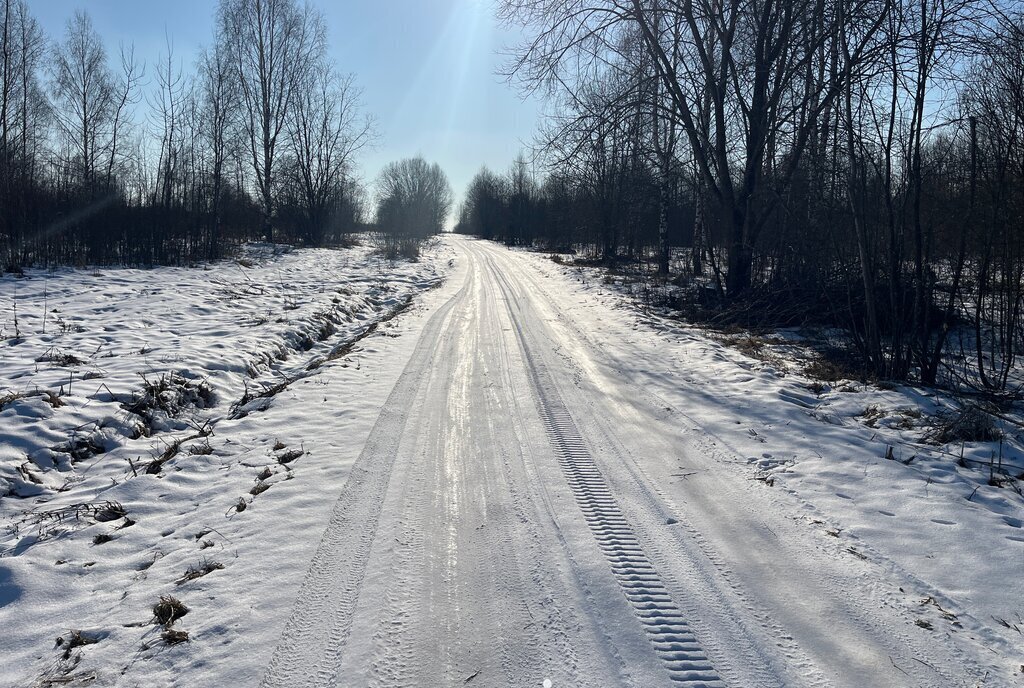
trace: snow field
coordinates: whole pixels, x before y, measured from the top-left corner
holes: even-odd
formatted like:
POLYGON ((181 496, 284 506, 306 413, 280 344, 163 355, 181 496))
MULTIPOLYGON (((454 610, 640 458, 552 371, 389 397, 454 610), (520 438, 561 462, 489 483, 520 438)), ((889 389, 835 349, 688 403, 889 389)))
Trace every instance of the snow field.
MULTIPOLYGON (((231 680, 255 683, 276 640, 309 560, 318 533, 381 402, 393 380, 386 366, 362 367, 361 359, 384 356, 380 346, 402 347, 400 319, 389 319, 403 308, 414 322, 419 307, 409 300, 442 283, 451 251, 435 245, 419 263, 389 263, 367 249, 290 251, 283 247, 254 246, 238 259, 190 269, 63 271, 0 280, 0 300, 17 300, 21 342, 4 342, 1 394, 21 394, 0 411, 0 467, 7 496, 0 498, 0 625, 0 686, 96 681, 97 685, 221 685, 231 680), (180 599, 190 611, 166 627, 156 623, 153 606, 166 594, 180 599), (145 409, 149 420, 125 409, 144 397, 143 380, 171 380, 145 409), (75 436, 89 437, 102 453, 84 452, 79 460, 53 448, 75 436), (83 361, 70 367, 34 361, 53 346, 83 361), (35 389, 61 394, 61 382, 75 372, 55 409, 35 389), (42 327, 42 302, 48 306, 46 333, 42 327), (53 327, 55 315, 74 326, 53 327), (258 397, 263 390, 281 387, 274 396, 258 397)), ((3 324, 5 338, 14 330, 11 319, 3 324)))

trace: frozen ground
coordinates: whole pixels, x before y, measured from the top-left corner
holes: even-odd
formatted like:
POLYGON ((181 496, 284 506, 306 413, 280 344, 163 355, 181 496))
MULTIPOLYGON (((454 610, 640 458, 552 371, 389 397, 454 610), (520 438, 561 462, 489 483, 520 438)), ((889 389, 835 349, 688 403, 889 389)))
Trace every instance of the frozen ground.
MULTIPOLYGON (((378 266, 359 252, 265 256, 255 268, 218 265, 203 280, 188 270, 164 297, 172 334, 128 328, 139 319, 161 320, 162 312, 114 294, 113 314, 94 313, 78 333, 68 319, 85 311, 87 276, 76 272, 78 308, 56 305, 65 324, 42 336, 39 299, 53 299, 59 277, 18 282, 20 344, 13 346, 11 390, 57 392, 72 367, 71 403, 55 408, 40 394, 10 401, 0 414, 8 488, 28 497, 3 497, 0 514, 9 525, 0 564, 0 682, 6 685, 373 685, 648 686, 1013 686, 1021 683, 1024 547, 1021 498, 1012 488, 990 486, 978 463, 958 465, 950 447, 921 445, 915 410, 945 403, 910 389, 883 391, 846 384, 815 390, 782 359, 756 360, 671 320, 640 312, 594 273, 556 265, 544 257, 452 236, 421 265, 378 266), (52 448, 68 440, 68 427, 109 417, 93 444, 109 451, 75 461, 52 448), (199 327, 184 300, 193 277, 200 295, 226 284, 233 295, 199 327), (316 311, 331 307, 332 291, 353 317, 318 344, 316 311), (68 366, 120 334, 125 338, 98 378, 83 380, 92 362, 68 366), (174 403, 144 405, 140 372, 178 374, 162 393, 174 403), (178 597, 190 610, 166 628, 155 623, 153 605, 163 594, 178 597), (343 346, 416 292, 416 302, 351 348, 343 346), (325 289, 307 288, 293 311, 283 298, 299 273, 325 289), (132 354, 176 337, 145 369, 132 354), (189 440, 164 461, 168 442, 208 431, 213 434, 189 440), (70 343, 106 327, 115 328, 89 344, 70 343), (423 291, 443 268, 449 276, 439 289, 423 291), (295 378, 271 397, 257 393, 295 378), (251 334, 243 325, 273 314, 251 334), (131 441, 140 423, 154 434, 131 441)), ((987 459, 992 445, 965 446, 966 459, 987 459)), ((1020 461, 1007 442, 1006 461, 1020 461)))

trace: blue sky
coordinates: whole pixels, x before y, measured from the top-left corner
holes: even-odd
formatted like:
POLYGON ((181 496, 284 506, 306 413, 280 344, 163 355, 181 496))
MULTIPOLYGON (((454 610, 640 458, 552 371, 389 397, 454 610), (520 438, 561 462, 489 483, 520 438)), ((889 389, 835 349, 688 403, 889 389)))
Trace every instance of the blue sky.
MULTIPOLYGON (((484 164, 502 172, 531 137, 538 120, 539 102, 522 100, 516 90, 495 73, 505 58, 499 53, 519 40, 518 32, 498 26, 490 0, 313 0, 325 14, 329 35, 330 52, 342 71, 355 73, 367 111, 377 117, 380 140, 375 150, 364 153, 359 161, 362 175, 371 181, 386 162, 418 154, 441 164, 459 197, 472 176, 484 164)), ((153 73, 152 64, 164 50, 165 30, 173 40, 176 54, 190 68, 197 48, 210 42, 215 0, 49 0, 29 4, 51 39, 61 38, 67 20, 78 7, 86 10, 106 42, 110 56, 116 58, 119 42, 135 43, 137 56, 147 62, 147 77, 153 73)), ((136 119, 142 119, 144 102, 136 119)))

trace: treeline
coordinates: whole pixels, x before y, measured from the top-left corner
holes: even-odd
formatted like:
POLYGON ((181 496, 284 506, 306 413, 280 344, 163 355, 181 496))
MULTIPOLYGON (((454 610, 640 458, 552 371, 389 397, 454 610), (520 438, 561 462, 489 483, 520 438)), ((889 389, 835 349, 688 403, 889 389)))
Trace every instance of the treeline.
POLYGON ((422 241, 443 231, 454 200, 453 192, 446 175, 437 163, 429 164, 421 156, 393 162, 385 166, 376 180, 376 226, 383 240, 383 248, 386 256, 416 258, 422 241))
MULTIPOLYGON (((455 231, 501 241, 510 245, 539 246, 567 251, 582 245, 607 262, 652 257, 659 245, 661 187, 649 167, 639 161, 610 170, 598 165, 590 166, 587 156, 575 155, 573 171, 567 169, 569 161, 557 165, 538 178, 528 162, 521 154, 504 175, 484 168, 471 180, 460 208, 455 231)), ((679 246, 691 240, 693 209, 690 199, 679 188, 664 201, 666 246, 679 246)))
POLYGON ((1024 18, 1019 4, 977 0, 715 0, 504 0, 501 15, 526 27, 529 37, 508 68, 527 89, 546 93, 554 112, 537 138, 538 180, 521 160, 507 176, 482 171, 469 187, 459 229, 515 243, 563 247, 583 245, 608 262, 626 258, 650 260, 653 273, 699 287, 699 295, 761 324, 792 324, 815 319, 845 326, 867 371, 882 378, 949 382, 988 390, 1017 389, 1013 371, 1024 333, 1024 18))
POLYGON ((174 54, 171 39, 157 62, 146 66, 127 45, 112 54, 84 11, 75 12, 61 37, 46 37, 26 0, 0 0, 0 267, 61 263, 178 263, 219 256, 225 246, 250 239, 283 240, 312 245, 335 241, 358 227, 367 211, 365 189, 354 174, 353 157, 374 137, 372 120, 361 112, 360 93, 351 76, 342 75, 327 57, 323 14, 298 0, 221 0, 215 9, 215 27, 209 44, 189 66, 174 54))

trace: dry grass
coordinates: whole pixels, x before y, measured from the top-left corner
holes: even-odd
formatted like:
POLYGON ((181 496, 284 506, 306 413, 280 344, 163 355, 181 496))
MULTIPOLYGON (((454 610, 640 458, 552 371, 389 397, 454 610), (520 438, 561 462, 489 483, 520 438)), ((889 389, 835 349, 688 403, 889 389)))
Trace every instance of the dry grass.
POLYGON ((254 496, 260 495, 264 492, 270 488, 270 484, 262 480, 260 480, 250 489, 249 493, 254 496))
POLYGON ((175 373, 167 373, 151 379, 140 373, 143 383, 142 393, 134 393, 129 401, 123 403, 122 407, 127 411, 141 417, 148 425, 152 425, 156 414, 159 411, 172 418, 176 417, 187 407, 207 408, 215 404, 215 400, 212 388, 205 381, 193 382, 175 373))
MULTIPOLYGON (((213 425, 207 420, 198 430, 196 434, 174 440, 166 445, 165 450, 156 458, 147 465, 145 471, 148 474, 158 474, 161 472, 163 465, 175 457, 179 452, 181 446, 185 443, 197 439, 206 439, 213 431, 213 425)), ((212 453, 212 447, 207 451, 189 451, 193 454, 212 453)), ((208 439, 205 446, 209 447, 208 439)))
POLYGON ((73 431, 72 436, 66 443, 52 447, 53 451, 69 454, 73 462, 83 461, 106 451, 105 447, 96 436, 87 436, 73 431))
POLYGON ((246 416, 249 412, 242 408, 253 400, 260 399, 268 399, 275 396, 286 389, 290 385, 300 377, 288 377, 281 381, 275 384, 266 386, 260 391, 250 390, 247 386, 242 396, 233 406, 229 417, 233 419, 239 419, 246 416))
POLYGON ((991 415, 974 406, 967 406, 958 412, 939 414, 930 419, 931 429, 927 435, 928 440, 937 444, 944 444, 958 442, 977 442, 996 441, 1002 438, 1003 434, 991 415))
POLYGON ((153 612, 156 622, 165 626, 169 626, 189 612, 189 608, 185 604, 175 597, 170 595, 163 595, 153 607, 153 612))
POLYGON ((923 415, 919 409, 913 408, 900 408, 895 411, 900 417, 897 427, 903 430, 911 430, 916 428, 923 415))
POLYGON ((74 354, 63 351, 55 347, 51 347, 43 354, 35 359, 38 362, 48 362, 59 367, 72 367, 82 365, 85 361, 74 354))
POLYGON ((0 411, 6 406, 27 396, 23 393, 11 391, 0 396, 0 411))
POLYGON ((419 261, 421 250, 421 240, 413 237, 382 237, 380 244, 376 250, 377 254, 386 259, 392 261, 402 258, 414 262, 419 261))
POLYGON ((120 503, 112 501, 93 503, 76 503, 52 509, 28 512, 24 520, 30 524, 36 526, 40 539, 45 539, 59 531, 61 526, 72 522, 81 525, 98 522, 107 522, 116 520, 127 516, 127 511, 120 503))
POLYGON ((223 564, 219 562, 204 559, 196 565, 189 567, 181 578, 175 582, 180 585, 186 582, 200 578, 216 570, 221 570, 225 568, 223 564))
POLYGON ((807 385, 807 389, 817 396, 819 396, 829 389, 823 384, 816 380, 807 385))
POLYGON ((76 333, 81 333, 85 331, 84 327, 77 323, 69 322, 58 316, 55 321, 61 333, 61 334, 76 333))
POLYGON ((372 323, 354 337, 336 346, 322 359, 315 359, 307 365, 306 370, 310 371, 315 370, 324 364, 348 356, 359 342, 377 331, 381 324, 391 321, 412 306, 413 300, 412 296, 407 296, 404 301, 392 309, 377 321, 372 323))
POLYGON ((886 416, 886 412, 877 405, 869 405, 860 415, 865 425, 872 428, 876 427, 878 421, 886 416))
POLYGON ((39 396, 53 408, 58 408, 63 407, 65 403, 58 394, 48 390, 37 391, 31 393, 27 393, 11 391, 0 395, 0 410, 17 400, 34 396, 39 396))
POLYGON ((66 638, 62 636, 56 639, 56 646, 64 648, 63 655, 63 659, 70 659, 72 652, 77 648, 97 643, 103 638, 88 632, 75 629, 70 631, 66 638))
POLYGON ((189 641, 189 634, 186 630, 173 629, 167 628, 161 634, 161 639, 168 645, 175 645, 189 641))
POLYGON ((713 338, 735 349, 745 356, 765 363, 785 371, 785 361, 771 349, 771 341, 748 331, 737 328, 724 328, 712 333, 713 338))
POLYGON ((764 354, 766 342, 762 339, 748 334, 748 335, 731 338, 728 340, 738 351, 751 358, 760 359, 764 354))
POLYGON ((294 449, 286 452, 276 457, 276 460, 283 465, 290 463, 294 461, 305 453, 302 449, 294 449))
POLYGON ((814 379, 829 382, 836 382, 841 380, 858 379, 858 373, 841 364, 825 358, 818 358, 806 366, 803 371, 806 376, 814 379))
POLYGON ((189 454, 194 456, 201 455, 210 455, 213 453, 213 449, 208 439, 204 439, 204 441, 190 446, 188 450, 189 454))
MULTIPOLYGON (((58 395, 51 391, 47 390, 42 395, 44 402, 48 403, 53 408, 58 408, 62 407, 66 404, 58 395)), ((0 402, 0 407, 2 407, 2 402, 0 402)))
POLYGON ((71 630, 67 639, 58 638, 58 646, 64 641, 62 645, 70 650, 79 647, 97 643, 99 638, 89 633, 78 630, 71 630))

